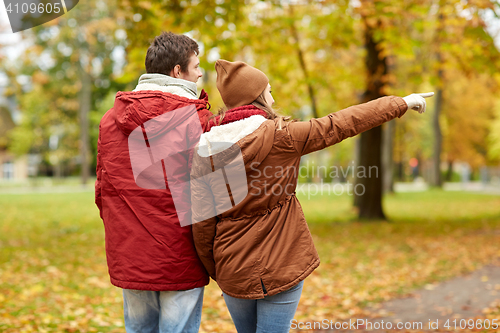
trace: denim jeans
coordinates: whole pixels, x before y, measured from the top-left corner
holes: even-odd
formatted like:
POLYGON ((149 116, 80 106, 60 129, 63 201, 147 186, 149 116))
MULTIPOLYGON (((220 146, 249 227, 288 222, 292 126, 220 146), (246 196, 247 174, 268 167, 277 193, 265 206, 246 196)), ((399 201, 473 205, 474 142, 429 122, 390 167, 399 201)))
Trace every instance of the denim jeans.
POLYGON ((200 326, 204 287, 182 291, 151 291, 123 289, 124 305, 124 314, 126 333, 194 333, 198 332, 200 326))
POLYGON ((295 313, 302 293, 303 281, 291 288, 273 296, 267 296, 262 299, 252 300, 235 298, 223 293, 224 299, 234 323, 238 333, 276 333, 289 332, 291 320, 293 319, 295 313))

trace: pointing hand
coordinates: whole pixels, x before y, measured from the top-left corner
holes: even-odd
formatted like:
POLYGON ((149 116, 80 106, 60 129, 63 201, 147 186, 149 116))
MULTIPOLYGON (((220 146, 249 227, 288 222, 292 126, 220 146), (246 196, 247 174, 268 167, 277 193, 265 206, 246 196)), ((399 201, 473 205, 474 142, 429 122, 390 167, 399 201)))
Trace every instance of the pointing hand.
POLYGON ((426 103, 425 98, 433 97, 434 93, 435 92, 430 92, 428 93, 424 93, 414 94, 416 93, 407 96, 403 98, 407 105, 408 105, 408 109, 412 109, 417 111, 420 113, 424 113, 426 109, 426 103))

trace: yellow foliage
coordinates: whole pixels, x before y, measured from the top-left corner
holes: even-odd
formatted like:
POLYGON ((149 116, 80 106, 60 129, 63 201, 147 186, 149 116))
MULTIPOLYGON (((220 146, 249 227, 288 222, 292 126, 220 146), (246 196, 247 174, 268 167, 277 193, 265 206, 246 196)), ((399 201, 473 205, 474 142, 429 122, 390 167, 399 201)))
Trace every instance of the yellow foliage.
POLYGON ((446 125, 442 127, 447 130, 444 133, 444 151, 449 161, 457 160, 466 161, 474 168, 478 167, 485 164, 487 160, 487 156, 488 136, 494 115, 494 92, 489 87, 490 77, 483 75, 475 75, 468 78, 460 75, 455 72, 450 72, 445 87, 445 104, 443 109, 443 113, 446 117, 446 125))
POLYGON ((488 157, 492 159, 496 160, 500 159, 500 100, 497 100, 495 108, 495 119, 491 122, 490 126, 490 131, 488 139, 489 139, 489 144, 488 157))

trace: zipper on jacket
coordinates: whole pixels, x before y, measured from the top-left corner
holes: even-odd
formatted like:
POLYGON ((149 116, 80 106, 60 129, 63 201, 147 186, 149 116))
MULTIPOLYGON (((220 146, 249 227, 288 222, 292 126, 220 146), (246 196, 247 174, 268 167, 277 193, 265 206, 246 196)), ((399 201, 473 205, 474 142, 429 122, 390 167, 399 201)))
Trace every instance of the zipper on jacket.
POLYGON ((264 296, 268 295, 267 294, 267 291, 265 287, 262 279, 260 279, 262 288, 263 290, 264 296))

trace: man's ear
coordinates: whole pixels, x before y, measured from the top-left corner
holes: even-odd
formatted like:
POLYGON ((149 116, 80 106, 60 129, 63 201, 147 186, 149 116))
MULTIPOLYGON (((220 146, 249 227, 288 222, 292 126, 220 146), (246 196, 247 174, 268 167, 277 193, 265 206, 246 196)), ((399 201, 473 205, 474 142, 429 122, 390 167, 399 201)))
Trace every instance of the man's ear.
POLYGON ((170 76, 175 78, 179 78, 180 76, 181 71, 180 70, 181 68, 179 64, 177 65, 171 70, 170 75, 170 76))

